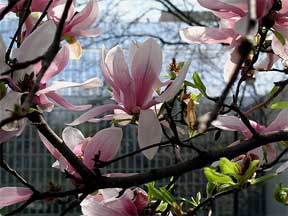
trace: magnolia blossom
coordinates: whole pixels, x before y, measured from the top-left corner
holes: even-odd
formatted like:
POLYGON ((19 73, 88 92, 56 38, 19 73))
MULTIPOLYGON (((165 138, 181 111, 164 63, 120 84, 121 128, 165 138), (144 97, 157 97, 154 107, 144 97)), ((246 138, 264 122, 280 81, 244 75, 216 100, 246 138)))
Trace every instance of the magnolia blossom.
MULTIPOLYGON (((220 28, 208 28, 196 26, 186 28, 180 31, 180 35, 183 41, 190 43, 209 44, 217 44, 222 43, 229 44, 234 51, 231 53, 230 58, 227 62, 224 68, 224 77, 225 81, 230 80, 232 73, 237 65, 239 57, 240 57, 235 48, 239 45, 243 37, 247 36, 248 33, 254 37, 258 30, 258 25, 262 23, 262 19, 272 8, 275 1, 273 0, 256 0, 256 18, 258 22, 252 31, 249 31, 250 24, 249 20, 250 16, 248 8, 249 1, 245 0, 236 1, 222 0, 198 0, 200 5, 212 11, 216 16, 220 18, 220 28)), ((275 23, 272 27, 280 32, 287 38, 288 14, 287 12, 288 8, 287 1, 282 1, 282 9, 279 11, 274 11, 270 16, 274 15, 275 23)), ((272 44, 272 48, 275 54, 279 56, 285 60, 288 59, 287 50, 286 46, 283 46, 279 40, 273 35, 272 44)), ((276 60, 275 56, 268 54, 267 58, 262 63, 255 67, 263 69, 270 69, 276 60)))
POLYGON ((99 190, 97 194, 93 196, 89 195, 88 197, 84 199, 81 205, 82 212, 84 216, 107 216, 105 215, 114 216, 118 216, 122 215, 129 216, 136 216, 144 210, 148 203, 148 196, 146 192, 140 188, 130 189, 126 189, 124 193, 120 197, 119 195, 123 189, 117 188, 112 188, 108 189, 99 190))
POLYGON ((28 200, 32 195, 33 193, 33 191, 28 188, 22 187, 2 187, 4 188, 0 188, 0 195, 1 193, 0 200, 0 209, 3 207, 9 206, 14 204, 28 200))
MULTIPOLYGON (((89 0, 86 6, 83 10, 79 12, 75 10, 74 2, 71 6, 68 13, 68 16, 65 22, 64 28, 62 33, 62 37, 67 40, 70 46, 69 46, 71 53, 71 58, 76 58, 76 59, 80 58, 82 51, 81 46, 76 37, 81 36, 91 37, 92 36, 97 36, 100 32, 98 28, 89 29, 95 22, 98 16, 99 12, 98 5, 96 0, 89 0)), ((48 11, 48 18, 51 19, 58 25, 63 13, 66 4, 66 0, 55 0, 52 4, 48 11)))
MULTIPOLYGON (((128 65, 125 61, 123 50, 118 46, 116 46, 107 52, 103 48, 101 65, 103 75, 106 81, 113 89, 113 99, 118 104, 108 104, 94 108, 85 113, 68 125, 77 125, 86 122, 107 111, 119 109, 118 110, 123 110, 121 118, 123 118, 123 111, 127 114, 127 118, 131 118, 132 114, 139 116, 138 125, 138 141, 141 148, 160 142, 162 137, 162 130, 156 114, 153 109, 155 105, 172 99, 178 92, 181 87, 186 75, 189 65, 185 64, 178 76, 167 88, 161 95, 153 98, 154 90, 168 83, 163 83, 159 80, 162 64, 162 52, 160 47, 156 41, 152 39, 148 39, 142 44, 138 44, 132 43, 129 50, 129 60, 128 60, 131 70, 129 71, 128 65)), ((157 147, 143 151, 144 155, 149 159, 153 158, 157 151, 157 147)))
MULTIPOLYGON (((62 136, 63 140, 68 147, 73 151, 75 155, 82 159, 84 164, 90 169, 93 170, 94 165, 95 161, 94 159, 96 155, 99 155, 99 161, 107 161, 112 159, 117 153, 120 146, 123 134, 121 128, 113 127, 104 129, 98 132, 92 137, 85 138, 80 130, 72 127, 66 127, 63 131, 62 136)), ((49 151, 55 158, 57 161, 52 166, 59 169, 62 171, 66 170, 72 174, 77 174, 73 167, 69 163, 60 153, 57 149, 55 149, 51 143, 39 132, 40 139, 49 151)))
MULTIPOLYGON (((15 105, 16 105, 20 106, 21 96, 24 94, 18 92, 10 91, 1 99, 0 100, 0 122, 10 117, 14 111, 15 105)), ((12 122, 1 127, 0 130, 0 144, 6 142, 10 139, 15 136, 19 136, 23 131, 26 125, 26 119, 20 119, 22 120, 12 122)))
MULTIPOLYGON (((242 121, 242 120, 234 116, 228 116, 220 115, 216 120, 212 122, 212 125, 218 128, 223 130, 234 131, 238 131, 240 132, 248 139, 252 138, 253 134, 250 131, 242 121)), ((253 128, 260 134, 267 134, 275 132, 284 130, 288 130, 288 110, 282 110, 275 119, 270 125, 266 127, 254 121, 250 120, 250 123, 253 128)), ((275 159, 277 154, 275 149, 269 144, 264 146, 264 148, 267 154, 267 160, 271 162, 275 159)), ((257 154, 262 160, 263 156, 263 152, 261 147, 260 147, 253 151, 252 152, 257 154)), ((241 145, 241 143, 237 142, 233 144, 237 144, 241 145)))
MULTIPOLYGON (((102 86, 102 81, 97 77, 86 81, 82 83, 59 81, 54 82, 51 86, 47 86, 47 82, 52 78, 59 74, 64 69, 68 62, 69 58, 69 49, 64 45, 59 51, 49 67, 46 71, 40 82, 40 89, 33 98, 33 102, 43 111, 51 111, 55 105, 49 99, 49 98, 65 108, 74 111, 82 111, 91 108, 91 105, 83 105, 79 106, 73 105, 57 94, 56 91, 62 89, 71 87, 92 88, 102 86)), ((48 21, 41 24, 35 31, 25 38, 20 47, 12 50, 12 58, 17 60, 18 63, 29 61, 44 55, 53 41, 54 36, 56 32, 56 26, 52 21, 48 21)), ((11 77, 0 75, 0 79, 8 79, 9 83, 13 90, 25 92, 30 90, 34 81, 42 66, 42 62, 40 62, 23 69, 14 71, 11 77)), ((5 54, 6 46, 1 36, 0 39, 0 65, 1 67, 0 72, 2 73, 8 70, 9 66, 5 62, 5 54)))

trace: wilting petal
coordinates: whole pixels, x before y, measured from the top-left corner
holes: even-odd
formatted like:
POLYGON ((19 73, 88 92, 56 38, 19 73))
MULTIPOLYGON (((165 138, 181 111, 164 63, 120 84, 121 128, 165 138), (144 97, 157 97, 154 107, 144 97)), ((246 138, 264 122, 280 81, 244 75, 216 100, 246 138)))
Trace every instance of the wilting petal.
POLYGON ((66 125, 68 125, 73 126, 81 124, 88 121, 89 120, 97 116, 102 114, 102 113, 116 109, 124 109, 121 106, 113 104, 107 104, 105 105, 99 106, 92 109, 83 114, 72 122, 66 125))
POLYGON ((97 78, 92 78, 82 83, 69 82, 63 81, 56 81, 52 83, 52 85, 44 89, 40 90, 35 94, 37 95, 44 94, 49 92, 58 90, 66 88, 74 87, 87 88, 91 88, 100 87, 104 84, 102 82, 99 78, 95 77, 97 78))
POLYGON ((180 30, 180 35, 181 39, 185 42, 190 43, 203 44, 201 43, 208 44, 217 44, 222 43, 231 44, 231 43, 233 39, 236 35, 232 29, 226 29, 208 28, 196 26, 192 26, 182 30, 180 30))
POLYGON ((272 123, 265 129, 264 129, 263 133, 267 133, 276 131, 287 130, 288 128, 288 109, 287 109, 280 111, 280 112, 272 123))
POLYGON ((33 193, 31 189, 23 187, 2 187, 4 188, 0 188, 0 195, 1 193, 0 200, 0 208, 15 204, 27 200, 31 197, 33 193))
POLYGON ((277 157, 277 152, 275 148, 273 148, 271 144, 266 144, 268 145, 263 146, 265 153, 266 151, 267 159, 268 163, 270 163, 276 159, 277 157))
POLYGON ((77 129, 72 127, 67 127, 63 130, 62 135, 63 140, 68 147, 72 150, 79 144, 83 141, 85 140, 85 138, 80 130, 77 129))
POLYGON ((96 133, 96 135, 91 138, 88 143, 84 150, 84 154, 83 155, 84 159, 84 163, 91 169, 92 169, 95 162, 93 159, 95 158, 95 155, 100 154, 100 158, 98 158, 102 161, 107 161, 112 159, 117 153, 121 143, 123 134, 121 128, 111 127, 113 128, 107 128, 100 131, 96 133))
POLYGON ((164 93, 163 93, 157 98, 155 99, 159 102, 165 102, 171 100, 179 91, 182 86, 182 85, 184 81, 190 65, 190 63, 185 63, 178 76, 177 77, 173 82, 167 89, 164 93))
MULTIPOLYGON (((160 142, 162 137, 162 129, 159 120, 158 121, 156 114, 150 109, 146 109, 148 110, 141 110, 140 112, 138 130, 138 140, 139 146, 140 148, 144 148, 149 146, 153 144, 156 144, 160 142)), ((159 147, 153 147, 142 152, 150 161, 153 158, 157 151, 159 147)))
POLYGON ((76 40, 71 43, 69 45, 70 59, 75 59, 77 60, 81 58, 82 54, 82 47, 79 41, 77 40, 76 40))
POLYGON ((65 99, 54 92, 50 92, 45 94, 47 95, 47 96, 53 100, 58 104, 66 109, 73 111, 83 111, 87 110, 93 106, 89 104, 87 105, 74 105, 65 100, 65 99))

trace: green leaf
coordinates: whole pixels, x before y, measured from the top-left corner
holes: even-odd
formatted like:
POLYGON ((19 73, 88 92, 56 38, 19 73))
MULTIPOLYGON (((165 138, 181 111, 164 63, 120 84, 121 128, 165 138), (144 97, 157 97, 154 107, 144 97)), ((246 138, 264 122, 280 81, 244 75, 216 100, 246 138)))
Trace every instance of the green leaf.
POLYGON ((270 97, 274 95, 279 89, 281 87, 277 86, 274 86, 270 92, 269 95, 270 97))
POLYGON ((193 76, 193 80, 197 89, 204 95, 206 96, 206 88, 201 79, 198 73, 196 72, 194 72, 193 76))
POLYGON ((276 31, 272 31, 273 33, 279 41, 284 47, 285 44, 285 38, 280 32, 276 31))
POLYGON ((258 177, 260 178, 253 179, 249 182, 254 185, 256 184, 259 184, 270 180, 276 176, 278 175, 275 173, 271 173, 269 174, 264 176, 258 177))
POLYGON ((213 194, 216 187, 216 185, 210 182, 208 182, 206 186, 206 191, 207 197, 211 197, 213 194))
POLYGON ((232 162, 226 158, 222 157, 224 158, 220 158, 219 165, 220 169, 223 174, 228 175, 233 177, 237 180, 239 180, 240 176, 239 175, 240 168, 239 164, 232 162))
POLYGON ((193 88, 197 88, 196 85, 186 80, 184 82, 185 85, 193 88))
POLYGON ((161 203, 157 208, 156 210, 162 212, 167 209, 168 205, 169 204, 165 202, 161 202, 161 203))
POLYGON ((190 98, 195 102, 197 102, 202 96, 202 94, 201 93, 197 94, 191 93, 191 94, 190 98))
POLYGON ((223 184, 234 184, 234 183, 231 177, 218 172, 212 168, 207 167, 205 168, 204 169, 204 173, 208 181, 208 182, 212 183, 216 185, 223 184))
POLYGON ((271 109, 287 109, 288 107, 288 101, 280 101, 282 102, 278 102, 271 105, 271 109))

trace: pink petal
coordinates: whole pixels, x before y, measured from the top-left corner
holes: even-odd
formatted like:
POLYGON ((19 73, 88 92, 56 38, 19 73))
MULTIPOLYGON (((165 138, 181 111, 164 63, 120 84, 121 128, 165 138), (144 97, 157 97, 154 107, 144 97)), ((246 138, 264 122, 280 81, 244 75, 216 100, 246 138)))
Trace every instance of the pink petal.
POLYGON ((105 105, 99 106, 94 108, 83 114, 72 122, 66 125, 68 125, 73 126, 81 124, 103 113, 111 110, 118 109, 124 109, 121 106, 113 104, 107 104, 105 105))
POLYGON ((119 212, 106 206, 98 201, 92 196, 89 195, 89 196, 82 201, 80 205, 81 205, 81 208, 83 215, 88 216, 102 216, 106 215, 113 216, 120 216, 119 212))
POLYGON ((223 130, 234 131, 238 131, 243 132, 247 131, 247 127, 245 125, 241 120, 240 118, 233 116, 229 116, 219 115, 216 120, 211 123, 213 126, 223 130))
POLYGON ((224 19, 240 16, 240 17, 245 16, 245 12, 242 10, 246 8, 244 8, 239 5, 238 6, 238 7, 231 4, 228 4, 223 1, 215 0, 197 0, 201 6, 214 11, 215 15, 221 18, 225 18, 224 19))
POLYGON ((107 161, 112 159, 117 153, 121 143, 123 134, 121 128, 111 127, 113 128, 107 128, 100 131, 95 134, 89 141, 86 147, 85 147, 83 156, 84 158, 84 164, 85 164, 91 169, 92 169, 95 162, 93 159, 96 157, 94 156, 100 153, 100 158, 98 158, 102 161, 107 161))
POLYGON ((31 189, 22 187, 2 187, 4 188, 0 188, 0 195, 1 193, 0 200, 0 208, 15 204, 21 202, 28 200, 32 195, 33 193, 31 189))
POLYGON ((68 63, 69 57, 69 50, 67 46, 63 46, 65 47, 62 47, 45 73, 41 80, 41 83, 45 83, 50 79, 62 71, 68 63))
POLYGON ((128 110, 132 109, 135 105, 136 104, 135 91, 135 84, 132 79, 129 73, 128 65, 126 64, 123 51, 120 47, 121 46, 117 46, 113 48, 107 53, 106 60, 107 61, 111 61, 112 63, 113 69, 109 71, 114 74, 113 75, 113 80, 114 84, 121 90, 120 99, 121 101, 128 110))
POLYGON ((91 108, 92 105, 74 105, 65 100, 65 99, 54 92, 50 92, 46 94, 47 96, 66 109, 73 111, 84 111, 90 108, 91 108))
POLYGON ((225 82, 229 82, 233 75, 237 67, 238 62, 239 62, 241 57, 237 48, 238 47, 234 48, 232 52, 229 57, 228 61, 225 63, 224 68, 224 74, 223 74, 225 82))
POLYGON ((35 94, 37 95, 44 94, 49 92, 58 90, 73 87, 78 87, 86 89, 87 88, 91 88, 100 87, 104 84, 102 82, 99 78, 95 77, 97 78, 92 78, 82 83, 69 82, 63 81, 56 81, 52 83, 52 85, 44 89, 40 90, 35 94))
MULTIPOLYGON (((155 113, 150 109, 146 109, 148 110, 141 110, 140 112, 138 128, 138 140, 139 146, 140 148, 144 148, 149 146, 160 142, 162 137, 162 129, 159 121, 155 113)), ((159 147, 153 147, 142 152, 150 161, 152 159, 157 152, 159 147)))
POLYGON ((277 131, 286 130, 288 129, 288 109, 287 109, 280 111, 280 112, 272 123, 265 129, 264 129, 263 133, 268 133, 277 131))
POLYGON ((47 149, 53 156, 56 160, 59 160, 62 156, 57 149, 53 147, 53 146, 42 133, 38 131, 38 132, 40 139, 47 149))
POLYGON ((217 44, 222 43, 231 44, 232 41, 235 36, 236 38, 236 33, 231 29, 226 29, 208 28, 196 26, 192 26, 182 30, 180 30, 180 36, 183 41, 188 43, 205 44, 217 44))
POLYGON ((152 99, 152 94, 154 90, 155 82, 158 82, 158 78, 160 74, 162 66, 162 51, 159 45, 155 40, 150 38, 137 48, 135 47, 129 50, 133 52, 129 55, 131 59, 133 55, 133 58, 131 67, 131 71, 135 86, 137 105, 138 106, 142 107, 147 101, 152 99))
POLYGON ((75 15, 72 19, 69 24, 72 28, 71 27, 71 32, 77 32, 77 31, 86 29, 92 25, 96 20, 98 16, 99 12, 99 10, 98 5, 96 0, 90 0, 84 9, 80 12, 75 15))
MULTIPOLYGON (((288 60, 288 50, 287 39, 285 45, 284 45, 279 41, 275 35, 273 35, 272 40, 272 44, 271 44, 273 52, 275 53, 275 55, 279 56, 281 59, 288 60)), ((280 33, 282 33, 281 31, 280 33)))
POLYGON ((183 83, 186 77, 186 75, 188 71, 190 64, 191 63, 185 63, 178 76, 177 77, 167 89, 157 98, 156 97, 156 101, 161 102, 165 102, 171 100, 179 91, 182 86, 183 83))

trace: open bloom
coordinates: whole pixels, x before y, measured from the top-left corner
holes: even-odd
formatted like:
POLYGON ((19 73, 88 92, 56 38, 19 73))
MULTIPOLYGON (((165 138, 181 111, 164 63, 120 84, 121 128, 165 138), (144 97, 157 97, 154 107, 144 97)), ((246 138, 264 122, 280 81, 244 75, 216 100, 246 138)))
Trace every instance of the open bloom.
MULTIPOLYGON (((66 127, 63 131, 62 136, 63 140, 68 147, 73 151, 75 155, 82 159, 84 164, 90 169, 93 170, 94 165, 95 161, 94 159, 97 154, 100 161, 107 161, 112 159, 117 153, 121 143, 122 137, 122 129, 117 127, 107 128, 102 130, 98 132, 92 137, 85 138, 80 130, 72 127, 66 127)), ((74 169, 64 157, 60 154, 58 150, 54 148, 52 144, 39 132, 39 135, 43 143, 49 151, 55 158, 57 161, 52 165, 56 168, 58 168, 62 171, 66 170, 72 174, 76 174, 74 169)))
MULTIPOLYGON (((216 120, 212 122, 212 125, 218 128, 223 130, 234 131, 238 131, 240 132, 248 139, 252 138, 253 135, 243 122, 238 118, 234 116, 222 116, 218 116, 216 120)), ((254 121, 250 120, 250 123, 253 128, 260 134, 267 134, 275 132, 284 130, 288 130, 288 110, 282 110, 275 119, 270 125, 266 127, 254 121)), ((267 160, 271 162, 274 158, 275 159, 277 154, 274 148, 269 144, 264 146, 264 150, 266 151, 267 155, 267 160)), ((255 153, 259 156, 260 159, 264 158, 263 157, 263 152, 261 146, 254 151, 252 152, 255 153)), ((242 144, 237 142, 237 144, 241 145, 242 144)))
MULTIPOLYGON (((65 88, 73 87, 90 88, 98 87, 102 86, 102 81, 97 77, 88 80, 82 83, 59 81, 54 82, 51 86, 47 86, 48 81, 63 71, 69 60, 69 50, 66 45, 59 50, 59 51, 42 78, 40 82, 39 90, 34 97, 33 101, 41 110, 50 111, 53 109, 54 105, 49 99, 49 98, 65 108, 74 111, 81 111, 89 109, 92 105, 82 105, 78 106, 71 104, 56 93, 56 91, 65 88)), ((52 20, 43 23, 33 32, 25 38, 19 48, 13 49, 11 57, 21 63, 32 60, 36 58, 44 55, 53 41, 54 35, 56 31, 56 27, 52 20)), ((29 91, 34 83, 34 81, 42 66, 42 61, 38 63, 30 66, 26 68, 14 71, 11 77, 7 76, 0 76, 0 79, 7 79, 14 91, 19 91, 24 92, 29 91)), ((6 47, 1 36, 0 38, 0 67, 1 65, 0 73, 7 71, 9 67, 5 62, 5 53, 6 47)))
POLYGON ((14 204, 28 200, 32 195, 33 193, 33 191, 28 188, 22 187, 2 187, 4 188, 0 188, 0 195, 1 193, 0 200, 0 209, 3 207, 9 206, 14 204))
POLYGON ((97 194, 93 196, 90 195, 86 198, 85 198, 81 204, 82 213, 86 216, 107 216, 105 215, 114 216, 118 216, 122 215, 129 216, 136 216, 144 210, 148 203, 148 196, 146 192, 140 188, 130 189, 126 189, 124 193, 120 197, 119 194, 122 189, 118 188, 110 188, 108 189, 99 190, 97 194))
MULTIPOLYGON (((118 104, 108 104, 94 108, 85 113, 68 125, 77 125, 85 122, 109 110, 121 110, 131 116, 134 115, 139 115, 138 126, 138 141, 141 148, 160 142, 162 137, 162 132, 161 127, 155 112, 151 108, 155 105, 172 99, 178 92, 186 76, 189 64, 185 64, 177 77, 167 88, 164 93, 157 97, 153 97, 154 90, 168 83, 163 83, 159 80, 162 64, 162 52, 160 47, 154 39, 148 39, 142 44, 131 44, 129 51, 129 60, 128 60, 131 70, 129 71, 128 65, 125 61, 123 50, 118 46, 116 46, 107 52, 103 48, 102 57, 102 72, 106 81, 113 88, 113 99, 118 104)), ((157 151, 157 147, 143 151, 144 155, 151 160, 157 151)))
MULTIPOLYGON (((82 51, 81 46, 76 37, 81 36, 91 37, 96 36, 100 33, 99 28, 95 28, 89 29, 95 22, 98 16, 99 12, 98 5, 96 0, 89 0, 86 6, 83 10, 79 12, 75 10, 74 2, 71 6, 68 13, 68 16, 65 22, 64 28, 61 36, 69 42, 69 46, 71 53, 71 58, 80 58, 82 51)), ((48 17, 54 21, 56 25, 58 25, 65 7, 66 0, 55 0, 52 4, 48 11, 48 17)))
MULTIPOLYGON (((234 48, 238 46, 243 37, 247 36, 247 32, 254 37, 257 33, 259 24, 262 24, 262 18, 266 16, 277 2, 273 0, 256 0, 256 17, 257 21, 255 27, 249 31, 250 24, 249 19, 249 12, 248 8, 249 1, 245 0, 236 1, 222 0, 198 0, 200 5, 212 11, 216 16, 220 18, 220 28, 208 28, 196 26, 189 27, 180 31, 180 35, 183 41, 190 43, 205 44, 218 44, 223 43, 228 44, 234 49, 224 68, 224 77, 225 81, 230 80, 231 75, 235 68, 238 62, 237 61, 240 56, 235 53, 237 49, 234 48)), ((287 20, 288 14, 287 12, 288 8, 287 1, 282 1, 282 8, 280 11, 274 10, 270 13, 272 19, 276 22, 273 26, 274 29, 282 33, 286 39, 287 33, 287 28, 288 24, 287 20)), ((285 59, 288 59, 287 50, 275 36, 273 36, 272 43, 272 48, 275 54, 285 59)), ((275 56, 270 54, 257 68, 266 69, 270 69, 276 60, 275 56)))

